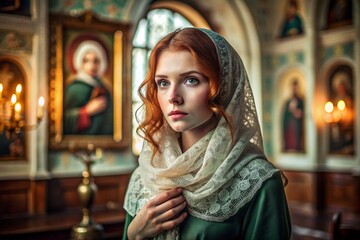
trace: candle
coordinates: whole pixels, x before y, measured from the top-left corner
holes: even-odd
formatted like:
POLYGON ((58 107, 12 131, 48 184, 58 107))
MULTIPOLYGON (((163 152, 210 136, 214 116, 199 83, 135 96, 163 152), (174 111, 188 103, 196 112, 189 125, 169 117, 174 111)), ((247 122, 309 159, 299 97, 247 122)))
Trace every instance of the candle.
POLYGON ((19 84, 17 84, 16 89, 16 93, 17 99, 20 99, 20 94, 22 90, 22 86, 19 82, 19 84))
POLYGON ((11 119, 15 117, 15 114, 14 107, 17 101, 17 98, 15 94, 12 94, 10 103, 7 108, 8 108, 8 112, 9 111, 7 114, 10 120, 11 119))
POLYGON ((325 118, 325 122, 329 123, 333 122, 333 116, 334 106, 332 102, 330 101, 329 101, 325 104, 324 108, 325 112, 326 112, 324 118, 325 118))
POLYGON ((37 116, 39 120, 40 119, 43 117, 44 111, 44 106, 45 102, 44 97, 40 96, 42 97, 39 97, 38 102, 38 112, 37 116))
POLYGON ((15 105, 15 113, 14 117, 16 121, 19 121, 21 117, 20 118, 21 109, 21 105, 18 101, 15 105))
POLYGON ((324 108, 325 112, 330 113, 333 111, 334 107, 332 102, 328 101, 325 105, 324 108))
POLYGON ((2 99, 3 85, 4 84, 0 83, 0 99, 2 99))
POLYGON ((339 100, 337 104, 337 108, 341 111, 344 111, 346 107, 345 101, 343 100, 339 100))
POLYGON ((11 102, 14 106, 17 101, 17 98, 15 94, 12 94, 11 101, 11 102))

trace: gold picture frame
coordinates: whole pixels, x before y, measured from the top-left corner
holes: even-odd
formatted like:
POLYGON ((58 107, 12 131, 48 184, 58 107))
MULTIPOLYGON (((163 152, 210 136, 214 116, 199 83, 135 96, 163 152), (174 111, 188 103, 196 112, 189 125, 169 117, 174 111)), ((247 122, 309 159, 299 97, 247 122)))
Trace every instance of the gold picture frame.
POLYGON ((82 15, 74 17, 62 15, 50 15, 50 76, 49 117, 50 127, 49 136, 50 149, 86 148, 89 144, 106 149, 115 149, 128 146, 130 139, 130 106, 128 90, 129 83, 125 76, 124 70, 128 61, 123 60, 129 56, 125 49, 127 25, 99 20, 92 12, 86 12, 82 15), (98 107, 95 111, 86 106, 91 102, 98 101, 101 97, 103 107, 98 107), (87 72, 85 63, 98 64, 87 72), (90 49, 96 57, 91 59, 85 49, 90 49))

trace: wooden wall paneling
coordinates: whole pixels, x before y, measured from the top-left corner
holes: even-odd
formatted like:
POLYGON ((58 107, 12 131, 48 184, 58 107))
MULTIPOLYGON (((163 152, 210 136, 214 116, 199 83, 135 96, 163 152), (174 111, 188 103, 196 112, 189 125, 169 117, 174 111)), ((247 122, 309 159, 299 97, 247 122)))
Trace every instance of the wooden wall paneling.
POLYGON ((358 176, 354 176, 355 186, 355 206, 354 208, 356 213, 360 214, 360 176, 356 175, 358 176))
POLYGON ((56 178, 49 180, 47 187, 47 211, 50 213, 56 212, 60 212, 72 207, 80 206, 79 198, 77 192, 77 187, 81 182, 81 177, 77 178, 56 178))
MULTIPOLYGON (((129 182, 130 174, 123 174, 125 175, 105 176, 98 176, 94 177, 94 181, 97 187, 97 192, 94 205, 94 209, 101 208, 122 209, 126 188, 129 182)), ((63 211, 70 208, 81 208, 81 206, 77 190, 78 186, 81 182, 81 177, 76 178, 61 178, 53 179, 49 181, 48 192, 48 208, 49 212, 56 212, 63 211)))
POLYGON ((107 206, 110 208, 117 208, 120 202, 120 190, 119 192, 120 177, 116 176, 117 177, 113 177, 109 176, 111 177, 98 177, 94 180, 96 185, 97 185, 98 190, 96 196, 95 205, 100 206, 107 206))
POLYGON ((112 209, 122 209, 124 200, 125 191, 129 181, 130 176, 131 175, 127 174, 125 175, 97 177, 96 177, 94 181, 98 188, 98 192, 97 192, 95 204, 99 207, 103 207, 112 209))
POLYGON ((66 208, 81 207, 80 199, 77 190, 79 185, 82 181, 83 180, 79 177, 80 178, 73 178, 61 179, 61 188, 63 195, 64 203, 66 208))
POLYGON ((324 187, 326 182, 326 173, 322 172, 317 172, 316 175, 316 192, 315 190, 316 196, 316 208, 317 212, 322 212, 326 210, 326 202, 325 204, 326 197, 326 188, 324 187))
POLYGON ((29 209, 30 184, 28 180, 5 180, 0 182, 0 216, 7 216, 21 214, 27 214, 30 212, 29 209))
POLYGON ((129 181, 130 181, 131 174, 123 174, 120 179, 121 181, 119 185, 120 197, 121 209, 123 209, 123 206, 125 195, 129 181))
POLYGON ((289 203, 292 207, 297 209, 301 211, 304 211, 310 214, 314 213, 316 206, 316 179, 314 173, 306 172, 284 171, 285 176, 288 178, 288 184, 285 188, 286 195, 289 203))
POLYGON ((46 204, 46 200, 47 182, 46 180, 42 180, 38 181, 35 180, 30 182, 29 211, 30 214, 45 214, 47 209, 46 204))
POLYGON ((346 211, 355 211, 356 207, 359 203, 354 201, 356 201, 356 188, 355 179, 351 173, 326 173, 325 189, 326 193, 325 203, 327 208, 336 209, 346 211))

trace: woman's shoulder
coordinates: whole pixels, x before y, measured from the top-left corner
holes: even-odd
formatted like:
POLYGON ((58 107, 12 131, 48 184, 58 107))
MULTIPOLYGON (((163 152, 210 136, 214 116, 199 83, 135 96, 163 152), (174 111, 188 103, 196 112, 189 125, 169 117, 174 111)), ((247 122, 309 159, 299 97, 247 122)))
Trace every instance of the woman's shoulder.
POLYGON ((258 178, 265 179, 267 179, 272 176, 275 172, 279 171, 276 166, 264 157, 262 156, 258 156, 260 157, 253 157, 253 159, 248 162, 243 168, 248 170, 247 174, 252 173, 258 172, 258 174, 262 176, 258 178))
POLYGON ((282 171, 280 170, 275 171, 270 177, 263 181, 262 185, 261 186, 253 197, 251 201, 250 205, 257 205, 260 203, 265 202, 269 202, 273 201, 276 202, 284 197, 285 193, 284 189, 285 187, 282 171))
POLYGON ((282 175, 280 170, 277 170, 272 176, 266 180, 264 182, 260 190, 265 191, 274 190, 272 189, 282 188, 284 187, 282 175))
POLYGON ((282 195, 284 191, 284 181, 282 171, 279 169, 272 163, 268 160, 264 158, 256 158, 250 162, 246 168, 248 169, 247 173, 248 177, 254 180, 258 180, 254 187, 254 194, 251 198, 250 202, 253 202, 259 200, 259 198, 271 198, 277 195, 282 195))
POLYGON ((66 91, 68 93, 76 93, 81 94, 79 93, 84 93, 84 91, 90 92, 93 88, 92 86, 78 79, 74 79, 68 86, 67 84, 66 91))

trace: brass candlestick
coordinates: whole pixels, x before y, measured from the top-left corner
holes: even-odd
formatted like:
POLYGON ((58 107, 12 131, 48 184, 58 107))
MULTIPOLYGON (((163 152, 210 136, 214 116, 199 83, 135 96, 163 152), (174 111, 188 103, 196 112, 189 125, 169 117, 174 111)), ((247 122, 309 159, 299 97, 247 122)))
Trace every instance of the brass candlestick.
POLYGON ((83 176, 82 183, 78 187, 78 191, 82 208, 83 217, 80 223, 72 227, 71 240, 98 240, 103 238, 103 229, 102 225, 95 223, 92 218, 91 213, 91 209, 94 202, 96 193, 97 191, 97 187, 93 180, 93 177, 91 171, 91 167, 96 161, 102 158, 101 148, 94 149, 94 145, 89 144, 86 151, 74 151, 75 156, 81 160, 85 164, 85 168, 81 175, 83 176))

